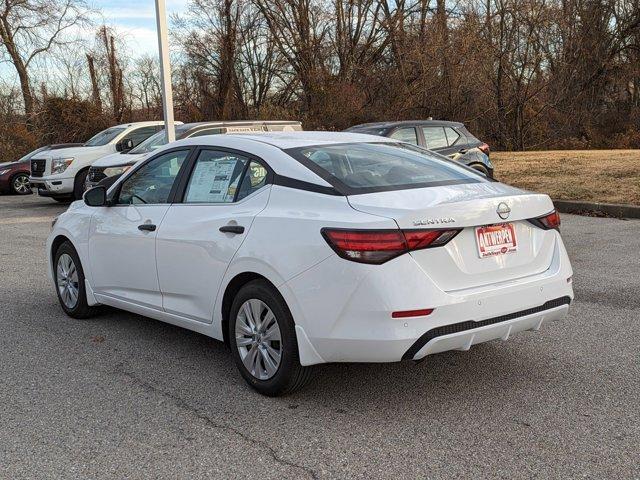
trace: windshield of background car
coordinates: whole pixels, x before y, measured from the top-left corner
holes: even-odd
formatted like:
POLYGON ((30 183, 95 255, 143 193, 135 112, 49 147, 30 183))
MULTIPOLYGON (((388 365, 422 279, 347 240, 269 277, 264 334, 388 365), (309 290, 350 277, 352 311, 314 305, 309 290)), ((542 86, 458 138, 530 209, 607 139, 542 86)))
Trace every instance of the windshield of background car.
MULTIPOLYGON (((137 146, 131 150, 126 153, 131 154, 141 154, 148 153, 162 146, 166 145, 166 137, 165 130, 163 129, 148 138, 137 146)), ((186 131, 187 130, 183 128, 175 127, 175 136, 176 140, 180 140, 186 131)))
POLYGON ((17 162, 26 162, 28 161, 34 156, 38 153, 42 152, 42 151, 46 150, 47 147, 41 147, 31 152, 20 158, 17 162))
POLYGON ((125 128, 119 127, 112 127, 101 132, 97 134, 87 141, 83 146, 102 146, 107 144, 110 142, 126 129, 125 128))
POLYGON ((312 146, 287 150, 288 153, 327 181, 344 194, 355 194, 382 191, 468 183, 477 183, 485 181, 468 169, 436 156, 428 151, 408 144, 394 143, 349 143, 312 146))

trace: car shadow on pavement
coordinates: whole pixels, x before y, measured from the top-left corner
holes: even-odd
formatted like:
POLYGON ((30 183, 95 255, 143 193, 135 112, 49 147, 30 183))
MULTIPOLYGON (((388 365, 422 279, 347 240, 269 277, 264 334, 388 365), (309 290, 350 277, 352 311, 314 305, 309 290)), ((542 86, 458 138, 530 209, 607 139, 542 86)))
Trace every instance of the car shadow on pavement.
MULTIPOLYGON (((415 405, 417 397, 423 402, 428 398, 434 401, 454 398, 458 401, 472 401, 480 395, 490 398, 505 395, 507 390, 536 388, 535 383, 539 381, 541 386, 547 381, 554 362, 536 347, 533 332, 521 333, 518 340, 496 341, 475 346, 466 352, 447 352, 429 356, 422 362, 406 362, 370 364, 340 363, 315 366, 313 379, 303 390, 279 399, 264 398, 249 388, 237 372, 231 355, 223 343, 203 335, 141 316, 102 306, 100 314, 93 319, 82 321, 82 330, 96 332, 88 336, 90 342, 110 345, 118 350, 117 365, 120 370, 147 382, 158 382, 165 393, 172 395, 187 391, 191 394, 190 401, 202 395, 202 402, 215 402, 221 391, 234 396, 245 396, 259 402, 328 407, 339 413, 346 409, 374 410, 393 401, 395 407, 415 405)), ((103 358, 105 363, 112 363, 114 358, 103 358)))

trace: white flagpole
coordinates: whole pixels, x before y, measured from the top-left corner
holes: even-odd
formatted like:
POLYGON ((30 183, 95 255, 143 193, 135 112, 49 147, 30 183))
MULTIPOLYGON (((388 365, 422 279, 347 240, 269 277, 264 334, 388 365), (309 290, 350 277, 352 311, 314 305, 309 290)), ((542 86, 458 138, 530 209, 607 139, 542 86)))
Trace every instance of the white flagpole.
POLYGON ((165 0, 155 0, 156 10, 157 27, 159 54, 160 69, 165 130, 168 142, 173 142, 175 139, 175 134, 173 104, 171 78, 171 70, 168 43, 168 30, 167 25, 165 0))

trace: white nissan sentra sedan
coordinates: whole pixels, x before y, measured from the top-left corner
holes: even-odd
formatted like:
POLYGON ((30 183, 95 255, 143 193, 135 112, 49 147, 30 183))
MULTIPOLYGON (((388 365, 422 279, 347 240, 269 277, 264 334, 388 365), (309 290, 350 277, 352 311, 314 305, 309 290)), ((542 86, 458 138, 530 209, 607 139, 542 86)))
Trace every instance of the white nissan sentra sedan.
POLYGON ((347 133, 300 132, 200 137, 171 143, 134 167, 108 190, 96 186, 57 219, 47 243, 50 274, 62 307, 71 318, 88 318, 97 304, 109 305, 184 327, 226 342, 245 381, 265 395, 281 395, 301 387, 308 379, 311 365, 328 362, 389 362, 421 359, 427 355, 448 350, 468 350, 472 345, 496 339, 507 339, 516 332, 539 329, 543 323, 564 317, 572 300, 572 269, 559 232, 560 221, 549 196, 520 190, 485 178, 482 174, 417 147, 392 139, 347 133))

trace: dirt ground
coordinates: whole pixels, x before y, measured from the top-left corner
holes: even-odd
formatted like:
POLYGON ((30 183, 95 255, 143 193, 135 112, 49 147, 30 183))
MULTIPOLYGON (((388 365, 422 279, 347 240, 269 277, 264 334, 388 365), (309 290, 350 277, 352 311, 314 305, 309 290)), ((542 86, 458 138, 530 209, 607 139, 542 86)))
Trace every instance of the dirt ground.
POLYGON ((525 189, 547 193, 555 199, 578 200, 640 205, 640 150, 580 150, 572 151, 492 152, 491 157, 495 167, 495 175, 498 180, 525 189))

